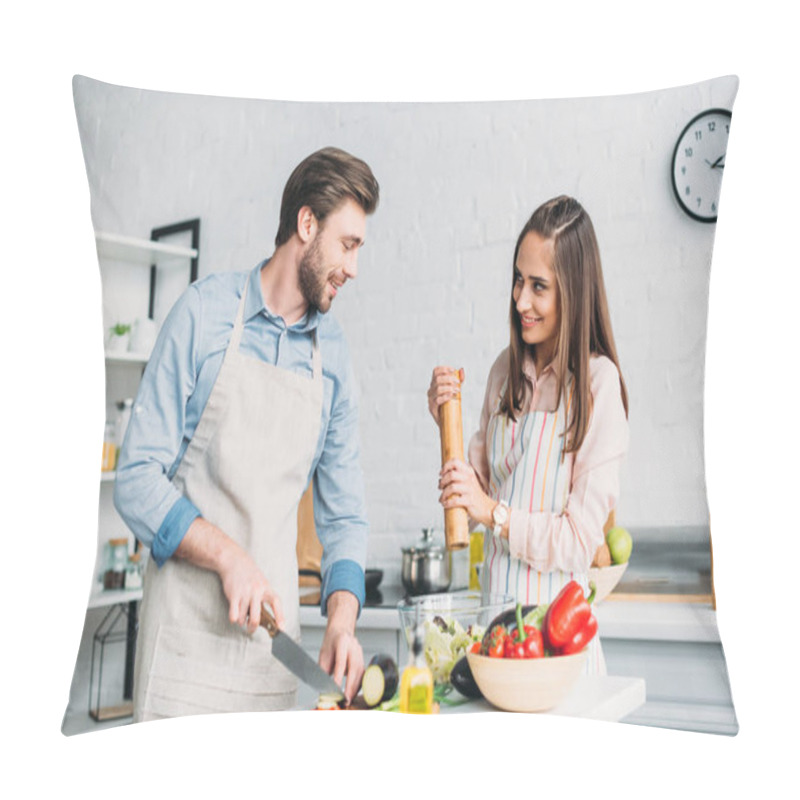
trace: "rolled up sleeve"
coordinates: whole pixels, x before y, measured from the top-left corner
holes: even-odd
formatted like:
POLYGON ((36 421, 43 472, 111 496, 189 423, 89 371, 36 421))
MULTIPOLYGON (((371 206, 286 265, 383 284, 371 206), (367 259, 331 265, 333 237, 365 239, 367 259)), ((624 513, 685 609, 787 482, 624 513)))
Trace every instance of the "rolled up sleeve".
POLYGON ((365 505, 364 479, 361 467, 358 422, 359 409, 355 383, 349 359, 345 348, 339 382, 335 388, 331 415, 322 451, 314 475, 313 484, 314 514, 317 533, 323 548, 321 568, 323 579, 321 594, 321 608, 323 615, 327 615, 327 599, 333 591, 346 590, 355 595, 359 602, 359 612, 365 600, 364 570, 366 561, 368 528, 365 505))
POLYGON ((169 474, 180 453, 183 439, 187 400, 194 388, 197 339, 202 310, 199 293, 191 286, 176 303, 164 323, 142 378, 120 454, 114 490, 114 504, 120 515, 139 541, 150 549, 157 564, 161 565, 173 554, 192 522, 201 512, 172 485, 169 474))

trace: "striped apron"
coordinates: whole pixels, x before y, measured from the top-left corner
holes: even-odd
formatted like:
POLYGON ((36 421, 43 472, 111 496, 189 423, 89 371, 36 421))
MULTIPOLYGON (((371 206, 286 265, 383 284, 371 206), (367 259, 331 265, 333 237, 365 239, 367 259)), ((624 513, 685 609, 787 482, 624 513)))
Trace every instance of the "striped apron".
MULTIPOLYGON (((570 380, 568 401, 562 396, 556 411, 533 411, 512 422, 499 411, 499 396, 487 428, 486 449, 490 472, 489 494, 496 500, 504 500, 510 507, 530 513, 543 512, 561 514, 566 506, 571 486, 573 454, 562 456, 573 385, 570 380)), ((577 581, 588 595, 588 573, 563 572, 558 570, 541 574, 525 562, 510 555, 508 539, 487 535, 484 540, 484 559, 481 577, 482 593, 486 594, 508 594, 524 605, 550 603, 569 580, 577 581)), ((605 674, 606 670, 598 633, 590 644, 585 670, 586 674, 605 674)))

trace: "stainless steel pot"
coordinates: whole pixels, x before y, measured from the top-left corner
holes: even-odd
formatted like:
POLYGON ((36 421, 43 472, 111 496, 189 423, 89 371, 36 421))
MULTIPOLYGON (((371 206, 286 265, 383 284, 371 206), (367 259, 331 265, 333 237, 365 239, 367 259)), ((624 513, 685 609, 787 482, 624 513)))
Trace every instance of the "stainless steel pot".
POLYGON ((445 547, 434 543, 432 529, 423 529, 423 538, 415 545, 402 549, 403 556, 401 577, 404 589, 412 595, 437 593, 447 591, 451 583, 452 555, 445 547))

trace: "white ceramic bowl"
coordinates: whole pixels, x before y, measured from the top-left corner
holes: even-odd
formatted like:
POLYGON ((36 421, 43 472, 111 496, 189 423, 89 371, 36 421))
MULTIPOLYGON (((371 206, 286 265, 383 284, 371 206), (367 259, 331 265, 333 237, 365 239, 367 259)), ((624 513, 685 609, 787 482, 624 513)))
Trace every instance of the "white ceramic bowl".
POLYGON ((598 603, 605 599, 614 589, 621 579, 623 574, 627 568, 629 562, 604 567, 591 567, 589 571, 589 581, 594 582, 596 587, 596 594, 594 599, 594 603, 598 603))
POLYGON ((578 653, 566 656, 549 656, 532 659, 518 659, 494 658, 474 653, 467 653, 468 664, 475 680, 486 700, 501 710, 517 712, 540 712, 552 709, 568 696, 581 674, 589 651, 585 649, 578 653))

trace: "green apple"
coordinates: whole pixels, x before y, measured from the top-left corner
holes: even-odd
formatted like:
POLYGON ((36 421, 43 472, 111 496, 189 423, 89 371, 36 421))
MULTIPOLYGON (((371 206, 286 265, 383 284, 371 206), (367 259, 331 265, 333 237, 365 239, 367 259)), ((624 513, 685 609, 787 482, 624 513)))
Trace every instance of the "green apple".
POLYGON ((618 526, 614 526, 608 533, 606 539, 612 559, 615 564, 620 564, 628 561, 632 550, 632 538, 629 532, 625 528, 618 526))

